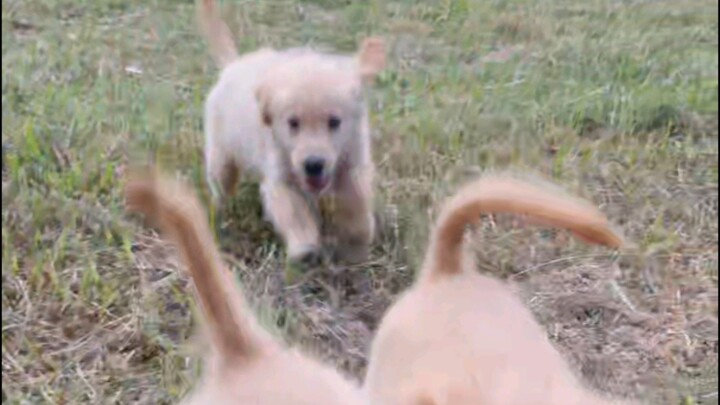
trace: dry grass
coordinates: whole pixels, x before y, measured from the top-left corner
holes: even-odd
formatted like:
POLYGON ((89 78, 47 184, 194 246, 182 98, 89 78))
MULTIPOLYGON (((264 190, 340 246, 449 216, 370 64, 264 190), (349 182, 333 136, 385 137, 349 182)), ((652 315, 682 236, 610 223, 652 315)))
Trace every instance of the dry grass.
MULTIPOLYGON (((233 2, 226 14, 244 50, 263 44, 288 45, 311 43, 342 51, 352 50, 358 38, 368 32, 385 34, 392 42, 391 68, 382 77, 371 99, 380 195, 376 204, 382 226, 370 262, 351 268, 314 273, 302 286, 286 286, 282 277, 284 253, 268 224, 262 223, 256 185, 244 184, 231 205, 214 216, 218 237, 230 263, 269 328, 361 377, 371 333, 387 304, 411 281, 426 241, 426 230, 435 208, 460 180, 479 171, 512 168, 543 173, 568 189, 596 201, 636 247, 620 257, 570 241, 564 233, 519 229, 506 217, 486 221, 477 237, 481 270, 513 281, 557 344, 595 386, 615 392, 655 398, 654 403, 717 403, 718 136, 717 117, 717 3, 710 0, 672 1, 395 1, 343 2, 286 0, 233 2)), ((3 403, 169 403, 191 387, 199 366, 191 350, 192 308, 186 280, 170 247, 123 212, 119 179, 128 163, 157 159, 203 188, 201 117, 203 99, 216 74, 193 22, 193 2, 10 0, 2 3, 2 307, 3 403)))

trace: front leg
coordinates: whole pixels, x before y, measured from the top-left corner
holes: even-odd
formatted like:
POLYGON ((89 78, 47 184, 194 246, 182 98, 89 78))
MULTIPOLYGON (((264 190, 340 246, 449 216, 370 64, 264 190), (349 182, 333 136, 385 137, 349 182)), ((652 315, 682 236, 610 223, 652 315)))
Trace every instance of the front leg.
POLYGON ((334 228, 337 233, 338 243, 336 254, 339 259, 352 263, 356 263, 367 259, 370 245, 374 237, 375 227, 375 221, 373 213, 373 171, 372 167, 358 168, 340 178, 337 185, 332 217, 334 228))
POLYGON ((262 186, 264 206, 269 218, 286 243, 288 258, 294 262, 311 262, 320 258, 320 244, 319 227, 306 200, 295 190, 283 183, 275 181, 266 181, 262 186))

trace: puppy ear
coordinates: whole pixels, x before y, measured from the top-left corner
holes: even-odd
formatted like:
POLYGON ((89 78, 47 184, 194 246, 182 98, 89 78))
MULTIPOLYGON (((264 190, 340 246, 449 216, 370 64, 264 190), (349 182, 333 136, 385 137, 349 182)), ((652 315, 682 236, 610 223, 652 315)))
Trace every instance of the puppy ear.
POLYGON ((386 66, 386 56, 385 43, 382 38, 374 37, 371 37, 364 39, 356 56, 361 77, 364 82, 372 82, 375 78, 386 66))
POLYGON ((259 109, 261 115, 261 119, 264 125, 268 126, 272 126, 272 117, 270 112, 271 94, 270 85, 267 83, 263 83, 256 89, 255 96, 259 109))

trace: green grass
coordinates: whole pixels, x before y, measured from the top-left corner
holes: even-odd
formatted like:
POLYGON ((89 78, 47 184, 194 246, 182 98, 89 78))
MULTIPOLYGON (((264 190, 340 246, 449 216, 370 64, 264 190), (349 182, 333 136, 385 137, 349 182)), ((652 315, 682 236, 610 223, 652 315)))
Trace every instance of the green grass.
MULTIPOLYGON (((718 14, 716 1, 442 1, 286 1, 225 1, 226 15, 242 49, 310 44, 350 53, 364 34, 382 34, 390 41, 390 64, 370 98, 380 194, 377 207, 382 223, 371 261, 308 291, 283 287, 281 280, 283 251, 268 225, 262 222, 256 187, 248 184, 217 218, 218 235, 228 259, 270 327, 357 376, 362 374, 371 329, 392 297, 408 284, 423 249, 433 209, 467 173, 508 168, 542 173, 572 191, 595 200, 637 248, 619 258, 575 243, 560 243, 552 235, 489 227, 479 248, 483 270, 525 285, 532 307, 560 348, 594 386, 624 394, 662 395, 661 403, 717 403, 717 270, 718 14), (586 310, 569 316, 553 303, 569 293, 579 300, 594 295, 603 300, 575 305, 586 310)), ((155 234, 124 213, 120 192, 122 174, 128 165, 155 160, 183 174, 204 190, 202 159, 202 103, 217 74, 194 22, 194 2, 120 0, 9 0, 2 3, 2 303, 3 403, 167 403, 181 396, 195 380, 199 363, 188 360, 187 340, 192 326, 191 298, 173 252, 155 234)))

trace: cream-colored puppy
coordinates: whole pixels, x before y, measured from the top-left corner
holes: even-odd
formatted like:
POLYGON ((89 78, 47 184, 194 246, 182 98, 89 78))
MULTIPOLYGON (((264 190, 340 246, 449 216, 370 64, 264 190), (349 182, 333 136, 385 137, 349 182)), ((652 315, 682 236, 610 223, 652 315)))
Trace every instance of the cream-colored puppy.
POLYGON ((469 184, 446 204, 436 225, 419 279, 384 316, 373 343, 365 386, 369 401, 375 405, 586 405, 607 403, 582 387, 524 304, 500 281, 477 273, 471 259, 463 254, 464 227, 484 213, 511 213, 528 215, 532 220, 568 229, 586 241, 617 247, 621 244, 620 238, 610 230, 604 215, 588 204, 508 177, 488 177, 469 184))
POLYGON ((236 287, 230 272, 225 269, 207 223, 205 213, 195 194, 182 184, 158 178, 154 172, 141 172, 132 177, 126 189, 126 195, 130 209, 144 213, 148 218, 158 223, 161 229, 175 241, 193 280, 197 296, 211 340, 213 351, 200 384, 183 403, 202 405, 246 404, 269 405, 304 404, 310 405, 337 404, 360 405, 360 389, 345 379, 335 370, 319 363, 294 350, 286 349, 260 327, 248 312, 243 298, 236 287))
POLYGON ((222 71, 218 81, 208 96, 205 109, 205 152, 207 177, 216 201, 223 195, 232 191, 237 180, 239 168, 260 175, 265 212, 286 242, 289 258, 301 261, 316 259, 321 246, 320 224, 316 208, 319 199, 332 199, 332 220, 338 234, 340 257, 352 261, 364 259, 372 240, 375 226, 372 211, 374 165, 372 161, 368 116, 363 90, 385 66, 384 42, 376 38, 366 39, 355 57, 320 53, 303 47, 284 50, 262 49, 239 56, 226 24, 218 16, 214 0, 203 0, 200 9, 201 22, 215 58, 222 71))

